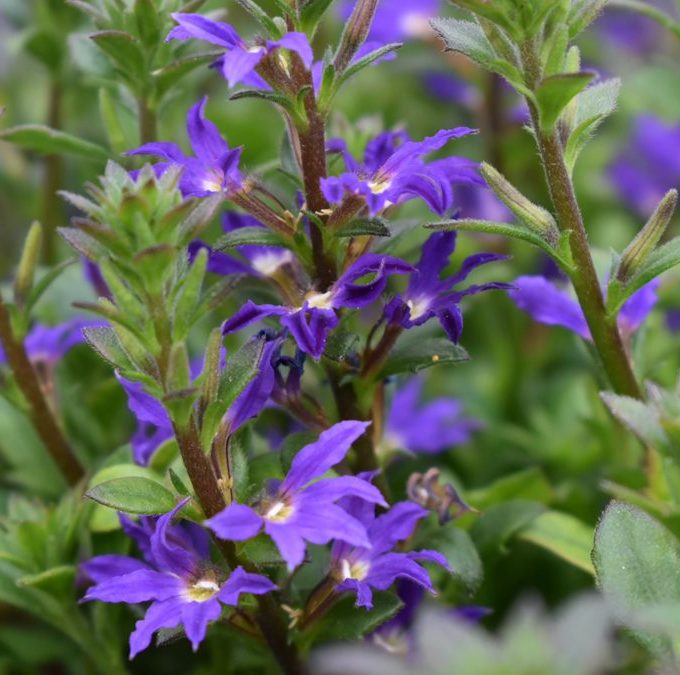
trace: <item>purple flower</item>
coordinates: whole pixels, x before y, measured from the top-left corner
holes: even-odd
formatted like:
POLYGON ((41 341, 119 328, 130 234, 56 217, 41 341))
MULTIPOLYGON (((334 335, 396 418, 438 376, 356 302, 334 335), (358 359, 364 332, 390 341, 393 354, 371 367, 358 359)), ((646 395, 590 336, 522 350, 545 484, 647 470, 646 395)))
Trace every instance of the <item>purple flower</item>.
POLYGON ((173 13, 172 18, 179 24, 168 34, 167 41, 177 39, 181 40, 198 39, 223 48, 227 51, 220 60, 221 71, 231 88, 250 77, 250 82, 257 85, 265 82, 254 72, 264 57, 279 49, 284 49, 297 53, 308 70, 312 66, 313 52, 305 33, 289 32, 277 41, 268 40, 260 44, 248 45, 239 35, 233 26, 226 23, 216 22, 197 14, 173 13))
POLYGON ((173 518, 189 500, 184 500, 170 512, 162 516, 151 526, 153 530, 149 537, 149 520, 143 526, 127 525, 141 545, 145 561, 122 555, 105 555, 96 557, 82 564, 82 571, 94 582, 82 600, 132 604, 151 602, 144 618, 138 621, 129 641, 131 659, 148 647, 155 632, 163 628, 174 628, 182 625, 195 651, 205 637, 209 623, 219 618, 222 605, 237 606, 242 593, 263 594, 273 590, 277 587, 264 576, 244 572, 242 568, 236 568, 226 580, 221 577, 221 572, 210 564, 207 539, 204 532, 196 525, 189 529, 170 524, 173 518))
MULTIPOLYGON (((174 436, 173 425, 163 404, 156 398, 147 392, 141 383, 127 380, 116 372, 117 378, 127 395, 129 408, 138 422, 137 430, 131 439, 134 461, 145 467, 161 445, 174 436)), ((232 434, 261 411, 271 396, 275 383, 275 375, 272 360, 280 344, 280 340, 271 340, 262 334, 254 337, 253 340, 262 342, 262 350, 259 355, 257 375, 245 388, 230 407, 225 416, 224 423, 227 427, 227 433, 232 434)), ((192 378, 196 379, 203 371, 203 363, 199 361, 192 364, 192 378)))
POLYGON ((621 198, 642 216, 647 217, 670 188, 675 187, 680 183, 680 125, 670 125, 650 115, 642 115, 636 119, 629 146, 613 161, 609 168, 609 176, 621 198))
MULTIPOLYGON (((83 332, 84 328, 108 325, 101 321, 76 317, 55 326, 45 326, 41 324, 35 324, 28 333, 24 341, 24 345, 29 359, 32 363, 51 367, 59 361, 74 347, 86 341, 83 332)), ((0 344, 0 364, 6 363, 6 356, 0 344)))
POLYGON ((421 405, 423 380, 419 378, 412 378, 394 394, 386 421, 382 445, 389 449, 397 448, 416 453, 434 454, 468 442, 473 432, 482 426, 478 420, 464 417, 461 404, 456 399, 441 397, 421 405))
POLYGON ((365 254, 349 267, 343 275, 324 293, 313 291, 309 292, 297 307, 290 307, 266 304, 258 305, 249 300, 230 318, 224 322, 222 329, 225 335, 238 331, 250 324, 271 316, 280 317, 281 324, 290 331, 301 350, 317 359, 323 354, 328 336, 339 320, 335 310, 342 308, 361 308, 375 301, 385 289, 388 276, 392 274, 404 274, 414 270, 411 266, 397 258, 373 254, 365 254), (367 275, 373 277, 365 283, 356 283, 367 275))
POLYGON ((160 157, 163 161, 154 165, 156 172, 161 173, 169 166, 173 165, 183 167, 179 187, 184 197, 202 197, 221 192, 230 193, 241 190, 243 179, 238 167, 242 148, 230 149, 214 124, 205 118, 206 96, 190 109, 187 118, 187 131, 194 156, 187 156, 177 144, 170 142, 150 142, 130 151, 128 155, 148 155, 160 157))
POLYGON ((343 500, 342 505, 350 515, 365 526, 371 547, 355 545, 350 542, 338 541, 333 546, 331 554, 331 574, 338 582, 335 590, 355 592, 357 596, 356 606, 372 609, 372 589, 386 590, 398 579, 407 579, 434 593, 430 578, 426 570, 420 565, 419 561, 432 562, 450 570, 448 562, 440 552, 426 550, 405 553, 393 551, 397 544, 411 536, 419 520, 427 516, 428 511, 411 502, 399 502, 383 515, 376 517, 374 505, 349 497, 343 500))
MULTIPOLYGON (((441 11, 441 0, 380 0, 369 35, 369 39, 385 43, 397 42, 415 38, 426 37, 431 34, 429 19, 437 16, 441 11)), ((356 3, 355 0, 345 0, 340 6, 341 15, 344 20, 348 19, 356 3)))
MULTIPOLYGON (((199 251, 204 248, 209 252, 208 265, 208 271, 221 275, 244 274, 264 278, 272 277, 285 265, 292 263, 294 259, 292 252, 286 248, 275 246, 247 245, 236 247, 241 258, 213 249, 201 241, 194 241, 189 248, 190 257, 191 261, 199 251)), ((265 227, 257 219, 249 215, 229 211, 223 215, 222 225, 225 232, 231 232, 246 227, 265 227)))
MULTIPOLYGON (((613 7, 607 7, 595 25, 600 35, 612 45, 624 52, 641 56, 647 55, 656 50, 663 41, 664 29, 656 21, 637 12, 613 7)), ((672 3, 655 0, 648 0, 648 4, 654 5, 666 13, 674 14, 672 3)))
POLYGON ((423 199, 433 211, 441 215, 451 207, 453 202, 452 184, 457 182, 484 184, 477 172, 477 164, 465 158, 455 156, 425 164, 423 157, 444 147, 450 140, 474 133, 477 131, 463 126, 449 130, 443 130, 418 142, 410 141, 404 132, 389 132, 381 134, 368 144, 363 164, 356 162, 351 156, 342 140, 334 139, 329 142, 328 151, 342 153, 348 172, 322 180, 322 189, 329 202, 339 204, 347 193, 364 197, 371 215, 376 215, 389 206, 417 197, 423 199))
POLYGON ((220 537, 228 540, 243 541, 256 536, 263 530, 274 541, 290 571, 303 562, 307 543, 326 544, 333 539, 368 548, 371 546, 364 525, 335 503, 343 497, 351 496, 360 501, 386 505, 381 493, 368 482, 353 476, 342 476, 314 481, 344 459, 354 441, 365 432, 368 422, 343 421, 322 433, 317 441, 303 448, 294 458, 287 476, 283 481, 272 484, 253 507, 242 504, 232 504, 205 523, 220 537))
MULTIPOLYGON (((547 325, 555 325, 564 327, 587 340, 591 340, 591 335, 583 311, 574 297, 566 290, 542 276, 522 276, 515 280, 509 295, 519 308, 531 315, 534 320, 547 325)), ((634 294, 622 307, 618 316, 619 326, 623 334, 629 336, 640 327, 654 307, 657 301, 657 291, 660 281, 656 279, 646 285, 634 294)))
POLYGON ((458 272, 442 280, 441 275, 455 249, 456 239, 455 233, 449 232, 434 233, 429 237, 423 248, 420 260, 411 276, 407 290, 403 295, 397 296, 385 307, 385 316, 388 322, 408 329, 423 324, 436 316, 452 342, 458 342, 463 330, 463 318, 459 303, 464 297, 488 290, 511 288, 507 283, 495 282, 469 286, 462 290, 452 290, 454 286, 465 280, 473 270, 484 264, 504 259, 508 256, 486 253, 481 253, 470 256, 464 260, 458 272))

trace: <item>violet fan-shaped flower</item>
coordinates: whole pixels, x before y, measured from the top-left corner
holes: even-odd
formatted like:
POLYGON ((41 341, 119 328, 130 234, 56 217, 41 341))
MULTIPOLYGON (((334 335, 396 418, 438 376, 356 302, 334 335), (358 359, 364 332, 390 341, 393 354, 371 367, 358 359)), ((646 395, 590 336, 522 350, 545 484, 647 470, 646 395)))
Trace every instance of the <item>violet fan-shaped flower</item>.
POLYGON ((407 329, 422 325, 433 318, 437 318, 452 342, 458 342, 463 331, 463 317, 459 303, 465 297, 489 290, 506 290, 512 287, 508 284, 501 282, 490 282, 479 285, 473 285, 461 290, 454 290, 455 286, 466 280, 470 273, 482 265, 506 259, 506 256, 489 253, 481 253, 470 256, 464 260, 458 272, 448 277, 441 278, 442 273, 449 263, 449 258, 455 250, 456 234, 451 232, 432 233, 423 247, 421 257, 411 277, 406 291, 389 302, 385 309, 385 318, 388 323, 407 329))
POLYGON ((263 575, 248 573, 238 566, 225 580, 220 570, 212 566, 208 557, 208 545, 205 532, 195 525, 189 531, 172 524, 172 520, 187 503, 188 498, 151 524, 147 519, 144 526, 132 526, 136 538, 141 542, 145 560, 119 555, 105 555, 96 557, 82 564, 81 571, 94 583, 86 592, 83 601, 135 604, 150 602, 144 618, 138 621, 129 641, 131 659, 148 647, 154 634, 161 629, 182 626, 195 652, 206 636, 208 625, 220 617, 223 605, 237 606, 241 595, 247 593, 261 595, 276 589, 275 585, 263 575))
POLYGON ((420 520, 428 515, 427 510, 411 502, 400 502, 391 507, 387 512, 376 517, 374 505, 349 497, 343 500, 342 505, 349 514, 365 526, 371 547, 358 546, 342 541, 334 543, 331 554, 331 577, 336 580, 336 590, 356 593, 356 606, 372 609, 373 590, 386 590, 398 579, 407 579, 433 593, 434 589, 428 573, 419 563, 431 562, 450 570, 448 561, 440 552, 427 550, 407 552, 398 552, 394 550, 397 544, 411 536, 420 520))
MULTIPOLYGON (((441 9, 441 0, 382 0, 379 4, 374 17, 368 39, 385 43, 389 43, 427 37, 432 33, 428 21, 437 16, 441 9)), ((355 0, 344 0, 340 5, 340 14, 344 20, 348 19, 352 12, 355 0)))
POLYGON ((386 420, 380 448, 383 452, 393 449, 399 449, 418 454, 435 454, 468 442, 474 432, 483 426, 478 420, 464 417, 461 403, 454 398, 440 397, 422 404, 423 379, 413 378, 395 391, 386 420))
MULTIPOLYGON (((584 314, 576 299, 564 288, 542 276, 535 275, 518 277, 513 283, 513 288, 508 294, 520 309, 532 316, 535 321, 548 325, 561 326, 587 340, 592 339, 584 314)), ((623 335, 631 336, 644 322, 657 303, 657 291, 660 284, 658 279, 650 282, 638 291, 622 306, 618 316, 618 324, 623 335)))
POLYGON ((353 443, 366 431, 368 423, 356 421, 343 421, 321 433, 317 441, 304 447, 293 459, 290 470, 284 480, 271 486, 254 506, 232 503, 205 524, 224 540, 243 541, 253 538, 263 531, 272 539, 291 571, 303 562, 307 543, 326 544, 333 539, 364 547, 371 547, 364 525, 343 510, 336 502, 349 495, 364 503, 387 505, 380 491, 369 483, 354 476, 340 476, 333 478, 319 479, 329 470, 344 459, 353 443))
POLYGON ((243 185, 243 178, 239 168, 242 148, 231 149, 221 135, 215 124, 205 117, 205 108, 208 97, 204 97, 190 109, 187 116, 187 132, 194 155, 189 157, 177 144, 170 142, 151 142, 129 151, 128 155, 146 155, 159 157, 162 161, 154 165, 156 173, 162 173, 171 165, 182 168, 179 186, 184 197, 204 197, 221 192, 227 195, 240 190, 243 185))
POLYGON ((360 164, 351 157, 340 140, 332 140, 329 145, 329 151, 342 153, 347 169, 343 174, 322 179, 321 186, 324 194, 330 203, 339 204, 347 193, 363 197, 371 215, 376 215, 389 206, 419 197, 436 213, 442 215, 453 206, 452 184, 458 182, 468 182, 483 184, 475 163, 465 158, 451 157, 426 164, 423 157, 441 149, 451 140, 475 133, 475 129, 460 127, 449 130, 443 130, 418 142, 408 140, 403 132, 381 134, 367 146, 364 163, 360 164))
POLYGON ((225 335, 238 331, 251 324, 269 317, 278 317, 282 326, 288 329, 301 350, 317 360, 323 354, 329 334, 337 325, 339 320, 336 310, 343 308, 357 309, 369 305, 379 298, 385 289, 388 277, 393 274, 406 274, 413 270, 412 266, 397 258, 369 253, 364 255, 352 264, 331 287, 328 291, 321 293, 313 290, 307 293, 299 306, 294 307, 266 304, 259 305, 249 300, 232 316, 224 322, 222 329, 225 335), (372 278, 365 283, 359 283, 361 279, 368 276, 372 278))
POLYGON ((257 76, 256 69, 265 57, 275 51, 283 49, 295 52, 308 70, 311 66, 313 59, 313 52, 306 35, 299 32, 289 32, 278 40, 267 40, 260 43, 247 44, 232 25, 221 22, 216 22, 198 14, 176 13, 171 16, 178 24, 168 35, 167 40, 183 40, 194 39, 201 40, 225 49, 225 53, 219 62, 222 74, 231 88, 249 77, 256 86, 263 81, 258 76, 253 81, 253 76, 257 76))

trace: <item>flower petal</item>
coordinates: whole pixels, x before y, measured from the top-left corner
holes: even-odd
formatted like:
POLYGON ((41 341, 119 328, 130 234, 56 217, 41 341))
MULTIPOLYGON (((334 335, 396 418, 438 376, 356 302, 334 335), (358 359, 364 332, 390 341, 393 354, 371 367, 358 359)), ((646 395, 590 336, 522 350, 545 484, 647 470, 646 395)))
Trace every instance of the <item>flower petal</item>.
POLYGON ((231 574, 229 578, 224 584, 218 595, 220 601, 227 605, 236 606, 238 605, 241 594, 248 594, 262 595, 277 589, 277 586, 269 579, 262 575, 245 572, 242 567, 238 566, 231 574))
POLYGON ((221 607, 219 603, 216 599, 211 599, 204 602, 192 602, 186 603, 181 606, 181 621, 184 626, 186 635, 191 643, 193 651, 196 652, 201 642, 205 639, 207 628, 209 623, 219 618, 221 613, 221 607))
POLYGON ((176 596, 181 592, 182 582, 177 576, 156 571, 147 568, 137 570, 128 574, 108 578, 89 588, 83 599, 85 601, 97 600, 110 603, 126 603, 130 604, 154 600, 161 601, 176 596))
POLYGON ((182 606, 184 602, 181 598, 177 597, 160 602, 156 602, 149 607, 144 618, 136 622, 136 626, 129 639, 130 659, 134 658, 137 654, 146 649, 150 644, 154 633, 163 628, 174 628, 180 625, 182 620, 182 606))
POLYGON ((211 529, 219 537, 224 540, 243 541, 252 538, 258 534, 262 526, 262 518, 251 508, 245 505, 241 504, 232 503, 222 511, 205 522, 205 525, 211 529))
POLYGON ((166 42, 173 39, 186 40, 191 38, 205 41, 228 49, 232 49, 243 44, 242 40, 235 29, 230 24, 213 21, 199 14, 187 13, 172 13, 172 18, 179 24, 167 35, 166 42))

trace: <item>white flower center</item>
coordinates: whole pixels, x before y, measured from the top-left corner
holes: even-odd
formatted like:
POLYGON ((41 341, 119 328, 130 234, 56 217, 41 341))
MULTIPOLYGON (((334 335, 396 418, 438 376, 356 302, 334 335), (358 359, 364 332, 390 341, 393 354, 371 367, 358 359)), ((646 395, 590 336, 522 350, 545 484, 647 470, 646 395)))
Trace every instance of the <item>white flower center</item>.
POLYGON ((224 178, 224 173, 216 169, 212 169, 204 179, 201 184, 204 190, 208 192, 221 192, 223 188, 224 178))
POLYGON ((283 501, 279 500, 268 506, 263 515, 264 518, 272 522, 280 523, 285 522, 291 517, 294 511, 293 507, 283 501))
POLYGON ((285 264, 292 262, 293 256, 291 251, 286 250, 282 252, 270 251, 257 256, 252 261, 252 265, 255 270, 264 276, 272 277, 278 269, 285 264))
POLYGON ((309 308, 328 309, 332 309, 333 294, 330 290, 324 293, 311 293, 306 296, 305 300, 309 308))
POLYGON ((253 46, 247 49, 248 54, 249 53, 258 53, 263 52, 264 48, 260 46, 253 46))
POLYGON ((408 300, 406 304, 409 308, 410 312, 410 320, 416 320, 422 316, 428 311, 430 304, 430 298, 424 297, 408 300))
POLYGON ((381 178, 377 178, 368 182, 368 186, 371 191, 375 194, 381 194, 388 190, 392 184, 392 180, 388 177, 383 177, 381 178))
POLYGON ((185 588, 184 594, 186 599, 193 602, 205 602, 213 598, 219 591, 220 587, 215 578, 212 575, 198 580, 185 588))
POLYGON ((341 574, 343 580, 351 579, 361 581, 367 577, 369 571, 370 565, 367 561, 351 561, 345 558, 341 559, 341 574))

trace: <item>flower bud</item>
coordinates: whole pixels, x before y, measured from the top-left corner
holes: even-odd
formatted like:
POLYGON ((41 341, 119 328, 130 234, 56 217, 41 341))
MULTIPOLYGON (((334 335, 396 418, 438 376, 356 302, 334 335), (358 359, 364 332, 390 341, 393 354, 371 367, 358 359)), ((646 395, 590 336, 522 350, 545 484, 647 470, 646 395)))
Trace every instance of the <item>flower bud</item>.
POLYGON ((378 0, 357 0, 355 7, 347 23, 334 59, 334 65, 337 72, 341 73, 345 70, 365 41, 369 33, 378 4, 378 0))
POLYGON ((559 242, 559 231, 554 218, 547 210, 533 203, 521 193, 501 174, 487 163, 481 163, 480 172, 489 186, 503 203, 512 211, 515 216, 527 226, 538 233, 553 246, 557 246, 559 242))
POLYGON ((676 209, 678 198, 678 190, 672 189, 666 193, 643 228, 623 252, 617 273, 617 279, 622 282, 628 281, 639 268, 644 264, 648 257, 657 246, 663 236, 676 209))
POLYGON ((25 241, 19 264, 14 281, 14 299, 17 306, 23 306, 32 288, 33 284, 34 276, 40 255, 43 233, 41 224, 36 221, 31 226, 25 241))

